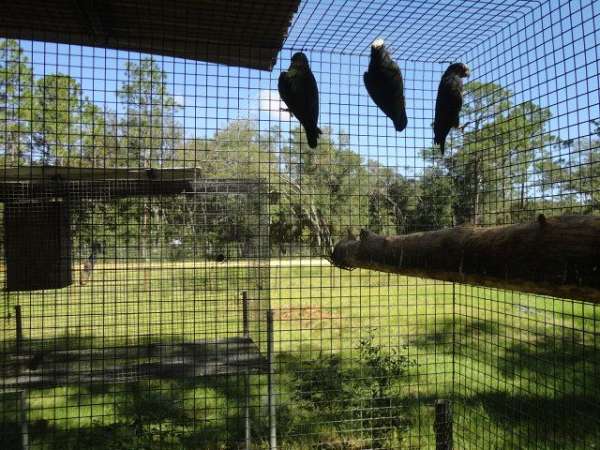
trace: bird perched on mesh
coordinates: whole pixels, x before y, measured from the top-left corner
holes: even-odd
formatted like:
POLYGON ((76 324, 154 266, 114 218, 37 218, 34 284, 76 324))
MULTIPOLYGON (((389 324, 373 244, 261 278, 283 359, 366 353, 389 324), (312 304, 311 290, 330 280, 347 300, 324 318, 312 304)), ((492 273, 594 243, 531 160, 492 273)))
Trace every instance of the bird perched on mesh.
POLYGON ((281 98, 289 108, 289 112, 295 116, 304 128, 307 137, 308 143, 311 148, 316 148, 317 144, 317 139, 322 132, 317 126, 319 111, 319 96, 317 84, 314 76, 310 68, 309 61, 304 53, 298 52, 293 55, 289 69, 281 73, 279 78, 278 87, 279 93, 281 98))
POLYGON ((469 76, 469 69, 465 64, 459 63, 454 63, 449 66, 443 75, 439 85, 436 102, 434 125, 434 143, 439 145, 442 155, 444 154, 446 138, 452 128, 459 128, 459 116, 463 103, 463 85, 462 78, 469 76))
POLYGON ((363 77, 365 86, 370 96, 378 107, 393 121, 395 129, 399 132, 404 130, 407 125, 403 79, 399 66, 393 60, 384 45, 384 39, 376 39, 371 46, 371 57, 368 70, 363 77))

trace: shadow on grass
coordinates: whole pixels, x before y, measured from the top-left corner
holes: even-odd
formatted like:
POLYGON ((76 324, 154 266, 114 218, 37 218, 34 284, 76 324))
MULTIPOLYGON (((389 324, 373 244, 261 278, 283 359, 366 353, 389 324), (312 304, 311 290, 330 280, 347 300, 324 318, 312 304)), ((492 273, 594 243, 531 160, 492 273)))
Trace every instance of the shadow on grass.
MULTIPOLYGON (((22 377, 27 384, 33 376, 47 376, 49 383, 27 385, 30 402, 30 424, 32 448, 81 449, 217 449, 239 448, 243 439, 243 407, 246 401, 246 375, 205 376, 202 368, 193 376, 184 376, 202 365, 213 366, 222 358, 229 357, 226 361, 242 371, 249 369, 254 372, 264 367, 257 368, 255 351, 246 353, 246 341, 234 337, 221 347, 199 342, 181 344, 163 336, 164 340, 155 338, 141 339, 142 343, 137 345, 104 345, 101 339, 74 335, 55 337, 45 340, 27 340, 22 343, 20 359, 14 357, 15 341, 4 341, 0 345, 3 350, 0 356, 4 362, 0 368, 0 384, 6 386, 9 381, 17 383, 22 377), (112 377, 116 366, 124 369, 143 364, 163 364, 167 368, 185 362, 184 375, 165 370, 165 377, 143 377, 139 380, 139 369, 119 381, 112 377), (90 370, 106 371, 112 375, 93 378, 97 382, 88 382, 90 370), (63 419, 55 419, 55 408, 60 408, 63 419), (98 406, 108 408, 99 415, 98 406), (176 347, 178 354, 169 353, 176 347), (17 363, 22 367, 16 372, 17 363)), ((263 440, 267 437, 264 409, 259 400, 257 407, 251 407, 251 420, 257 441, 263 440)), ((261 393, 266 387, 266 382, 256 382, 262 375, 248 375, 254 380, 250 398, 262 400, 261 393)), ((2 435, 2 449, 20 448, 11 440, 12 434, 2 435)), ((0 420, 0 424, 5 424, 13 430, 16 424, 0 420)))
POLYGON ((466 343, 476 337, 484 337, 498 336, 502 330, 502 326, 496 321, 480 319, 468 319, 460 317, 454 321, 450 318, 436 320, 435 324, 424 331, 417 331, 417 334, 409 340, 409 344, 426 349, 435 349, 436 353, 442 352, 451 354, 454 350, 454 346, 466 343))
POLYGON ((466 407, 465 414, 477 424, 472 433, 485 441, 481 434, 490 433, 508 440, 507 448, 518 448, 522 444, 529 448, 563 448, 571 445, 577 448, 591 448, 589 444, 600 442, 600 348, 591 334, 565 326, 554 325, 551 329, 538 326, 529 330, 523 328, 519 321, 514 325, 498 321, 462 318, 456 320, 438 321, 435 326, 413 338, 410 342, 426 353, 432 351, 449 355, 455 352, 456 363, 455 367, 456 383, 454 387, 455 399, 466 407), (456 340, 452 345, 453 334, 456 340))
MULTIPOLYGON (((72 449, 117 449, 121 450, 140 449, 155 450, 212 449, 233 449, 242 448, 243 436, 243 418, 240 413, 243 400, 238 398, 227 398, 228 407, 215 411, 219 404, 208 404, 205 409, 193 407, 185 403, 198 394, 193 390, 183 390, 177 384, 152 381, 123 384, 111 387, 113 397, 98 397, 96 393, 86 400, 94 404, 114 405, 114 413, 98 416, 96 420, 90 424, 81 425, 76 418, 70 423, 45 419, 31 420, 29 425, 32 448, 55 449, 59 450, 72 449)), ((258 441, 264 440, 255 432, 258 441)), ((86 387, 80 387, 79 391, 85 391, 86 387)), ((2 450, 12 448, 3 445, 2 450)), ((85 424, 85 413, 81 414, 85 424)), ((75 406, 67 404, 66 408, 75 406)))
MULTIPOLYGON (((473 435, 492 434, 507 442, 507 448, 585 447, 600 440, 600 349, 567 327, 555 327, 544 336, 539 330, 531 330, 531 339, 515 328, 520 334, 513 334, 509 325, 490 320, 461 318, 455 322, 440 321, 411 340, 410 345, 444 354, 457 353, 455 395, 456 411, 468 417, 457 417, 457 427, 473 427, 473 435)), ((402 448, 403 437, 418 422, 418 434, 431 434, 432 405, 436 399, 435 395, 417 396, 402 391, 411 376, 409 372, 397 377, 385 396, 370 395, 374 385, 368 378, 370 367, 356 358, 322 354, 318 348, 308 348, 303 352, 278 354, 278 425, 280 439, 291 448, 335 448, 358 449, 376 443, 384 448, 402 448), (301 441, 305 447, 291 447, 292 440, 301 441)), ((133 448, 198 449, 238 448, 243 439, 243 408, 246 391, 244 376, 177 378, 167 381, 120 385, 104 384, 78 387, 82 397, 96 397, 95 404, 106 404, 106 396, 114 395, 115 415, 113 424, 96 424, 70 429, 42 419, 31 422, 32 440, 46 448, 128 449, 133 448), (187 403, 190 398, 197 400, 192 408, 187 403)), ((266 412, 266 380, 257 374, 251 380, 252 422, 255 442, 265 442, 268 435, 266 412)), ((52 340, 53 348, 68 349, 75 342, 85 349, 96 344, 88 338, 69 336, 52 340)), ((30 342, 27 347, 39 352, 45 345, 41 342, 30 342)), ((78 404, 80 394, 73 394, 69 401, 78 404)))
POLYGON ((583 342, 572 333, 565 329, 565 334, 549 335, 539 337, 533 342, 517 342, 508 347, 499 362, 499 369, 504 376, 512 378, 527 375, 532 377, 554 379, 563 382, 572 389, 583 388, 585 383, 589 389, 600 386, 600 348, 583 342))
POLYGON ((524 393, 489 392, 471 395, 463 400, 465 405, 471 408, 470 415, 476 418, 474 422, 479 430, 491 430, 496 426, 495 435, 502 434, 506 445, 520 443, 525 448, 593 448, 586 445, 600 442, 600 402, 586 395, 557 395, 553 398, 546 396, 524 393), (488 422, 485 426, 477 420, 477 411, 485 410, 485 416, 480 419, 488 422))

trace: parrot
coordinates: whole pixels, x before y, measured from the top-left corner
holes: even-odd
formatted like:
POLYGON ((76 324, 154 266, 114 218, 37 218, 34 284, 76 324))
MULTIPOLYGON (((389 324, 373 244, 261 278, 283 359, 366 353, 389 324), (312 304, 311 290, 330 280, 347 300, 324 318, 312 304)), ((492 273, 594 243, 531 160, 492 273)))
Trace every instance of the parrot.
POLYGON ((310 68, 308 59, 305 54, 301 52, 297 52, 292 57, 290 66, 288 70, 281 73, 279 78, 278 85, 279 95, 289 109, 289 112, 297 118, 305 130, 309 146, 316 149, 318 136, 322 134, 321 129, 317 126, 319 111, 319 98, 318 87, 314 76, 310 68))
POLYGON ((368 69, 363 76, 365 86, 369 94, 377 106, 393 121, 396 131, 401 132, 407 127, 407 119, 405 107, 405 103, 403 79, 399 66, 393 60, 384 46, 384 39, 376 39, 371 46, 371 57, 368 69))
POLYGON ((439 144, 442 155, 444 154, 445 144, 445 140, 451 129, 459 127, 459 115, 463 102, 463 85, 462 78, 470 76, 469 68, 464 63, 454 63, 449 66, 443 75, 439 85, 436 102, 435 113, 435 117, 433 126, 434 130, 434 143, 439 144))

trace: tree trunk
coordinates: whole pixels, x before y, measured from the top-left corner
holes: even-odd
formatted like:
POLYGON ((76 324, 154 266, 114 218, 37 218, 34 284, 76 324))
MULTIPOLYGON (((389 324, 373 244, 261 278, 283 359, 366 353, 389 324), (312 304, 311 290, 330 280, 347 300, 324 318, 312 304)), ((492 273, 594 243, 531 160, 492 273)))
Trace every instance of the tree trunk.
POLYGON ((525 187, 526 179, 524 175, 522 182, 521 180, 520 193, 520 212, 522 212, 524 208, 525 202, 525 187))
POLYGON ((475 205, 473 224, 476 225, 480 225, 481 221, 480 219, 481 209, 481 191, 480 187, 483 182, 483 177, 480 173, 480 162, 479 157, 476 160, 476 170, 475 168, 476 173, 475 178, 476 182, 475 205))
POLYGON ((400 236, 383 237, 366 230, 361 231, 360 240, 346 239, 336 243, 332 257, 333 264, 344 269, 361 268, 461 283, 466 283, 600 303, 600 217, 586 216, 566 216, 547 219, 541 214, 537 222, 522 224, 484 228, 478 227, 459 227, 431 232, 417 233, 400 236))

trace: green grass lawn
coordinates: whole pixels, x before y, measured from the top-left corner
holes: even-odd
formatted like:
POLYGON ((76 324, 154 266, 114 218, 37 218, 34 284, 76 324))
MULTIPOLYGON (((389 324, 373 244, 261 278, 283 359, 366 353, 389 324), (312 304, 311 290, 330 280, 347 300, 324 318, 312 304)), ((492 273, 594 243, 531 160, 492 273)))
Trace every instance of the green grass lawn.
MULTIPOLYGON (((275 345, 278 374, 278 434, 283 449, 436 448, 432 425, 434 400, 446 397, 454 399, 454 429, 457 448, 593 448, 590 443, 600 442, 598 308, 568 301, 357 270, 350 272, 324 266, 270 268, 271 302, 275 318, 275 345)), ((6 294, 1 314, 6 318, 17 301, 22 306, 25 337, 34 350, 48 345, 86 348, 120 344, 208 339, 237 335, 242 331, 240 292, 256 285, 256 273, 250 267, 223 266, 153 268, 146 275, 136 267, 99 267, 89 285, 36 293, 6 294)), ((151 380, 133 385, 73 386, 29 391, 29 418, 32 448, 207 448, 236 448, 242 437, 243 377, 168 381, 151 380)), ((266 377, 255 375, 249 380, 256 448, 264 448, 266 436, 266 377)), ((14 317, 3 319, 2 337, 4 354, 14 345, 14 317)), ((265 338, 263 322, 252 324, 265 338)))

